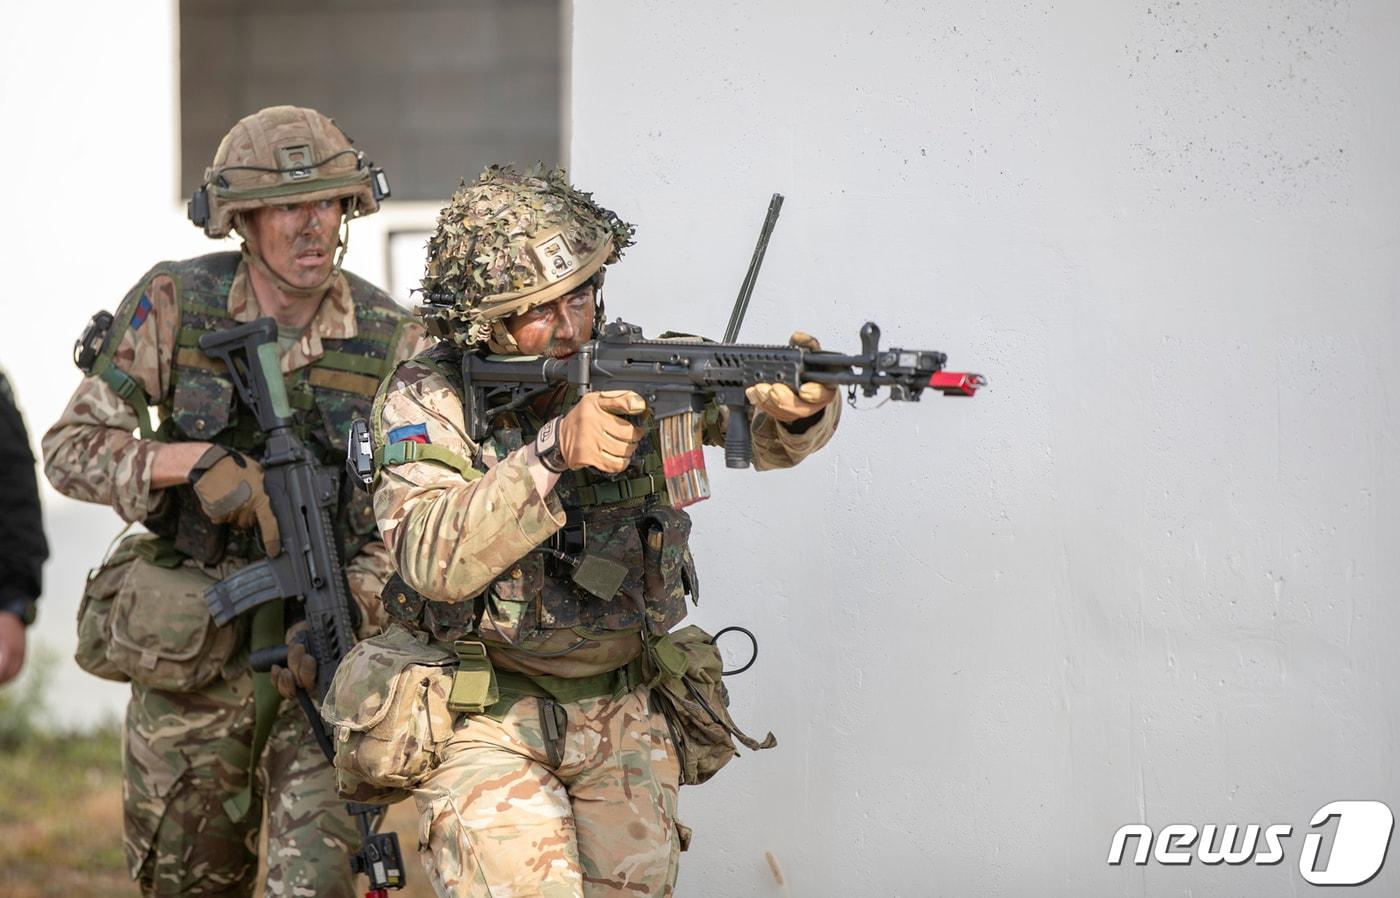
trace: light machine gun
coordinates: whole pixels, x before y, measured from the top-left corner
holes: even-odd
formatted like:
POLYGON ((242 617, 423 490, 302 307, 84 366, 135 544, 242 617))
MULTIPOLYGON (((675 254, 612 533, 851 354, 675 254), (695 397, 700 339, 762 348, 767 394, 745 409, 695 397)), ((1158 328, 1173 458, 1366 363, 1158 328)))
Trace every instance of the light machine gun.
POLYGON ((929 350, 880 349, 880 328, 870 321, 860 329, 861 351, 855 355, 785 346, 706 342, 697 338, 645 339, 639 327, 619 320, 604 325, 600 334, 567 359, 494 357, 465 352, 461 364, 468 435, 479 444, 487 438, 497 415, 518 409, 561 384, 573 385, 580 393, 592 390, 630 390, 642 395, 658 422, 665 475, 672 504, 679 508, 710 497, 701 451, 702 415, 712 402, 729 410, 724 444, 726 463, 731 468, 750 467, 752 454, 747 388, 757 384, 785 384, 796 392, 804 381, 846 387, 852 405, 857 390, 870 397, 887 388, 893 401, 918 401, 927 388, 949 395, 970 396, 987 381, 977 374, 944 371, 946 354, 929 350))
MULTIPOLYGON (((215 622, 223 626, 237 616, 282 598, 297 603, 307 624, 306 643, 317 664, 316 699, 323 699, 340 661, 354 643, 354 612, 332 515, 340 496, 340 480, 334 469, 322 467, 293 429, 293 416, 278 363, 276 322, 269 317, 200 337, 200 350, 224 363, 241 399, 267 437, 263 458, 264 486, 281 532, 284 550, 277 556, 241 568, 209 588, 204 595, 215 622)), ((387 888, 403 888, 403 864, 396 834, 376 832, 384 807, 351 802, 347 809, 356 819, 364 842, 352 859, 352 869, 368 875, 371 898, 382 898, 387 888)), ((310 695, 298 688, 298 699, 328 760, 333 758, 332 745, 310 695)), ((255 671, 266 672, 275 664, 286 665, 287 650, 279 633, 276 645, 254 651, 249 662, 255 671)))

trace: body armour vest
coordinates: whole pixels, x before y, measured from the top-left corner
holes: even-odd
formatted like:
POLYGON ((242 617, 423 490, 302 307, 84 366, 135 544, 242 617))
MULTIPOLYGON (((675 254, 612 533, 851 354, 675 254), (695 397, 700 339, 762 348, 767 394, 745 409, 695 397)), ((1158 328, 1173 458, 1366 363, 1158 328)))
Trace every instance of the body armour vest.
MULTIPOLYGON (((230 251, 159 265, 142 279, 143 287, 154 275, 167 274, 176 284, 180 314, 169 389, 159 404, 161 423, 155 438, 162 441, 205 441, 260 457, 266 440, 251 412, 243 407, 222 363, 207 356, 197 347, 200 336, 236 326, 226 307, 241 255, 230 251)), ((323 339, 324 355, 314 363, 283 376, 294 415, 294 430, 323 464, 335 468, 338 481, 343 475, 348 426, 353 417, 368 416, 379 381, 392 368, 390 354, 410 317, 379 289, 347 272, 358 332, 350 339, 323 339)), ((252 559, 264 554, 256 533, 210 522, 189 485, 167 490, 167 498, 145 525, 156 534, 172 541, 179 553, 210 565, 227 557, 252 559)), ((336 522, 346 560, 376 535, 376 524, 369 498, 361 491, 343 488, 336 522)), ((129 296, 123 307, 139 296, 129 296)))
MULTIPOLYGON (((567 524, 544 544, 519 559, 470 601, 447 602, 424 599, 395 574, 383 594, 388 613, 409 627, 443 642, 477 638, 487 645, 497 665, 529 674, 585 676, 619 667, 640 653, 642 640, 619 638, 631 634, 668 632, 687 615, 686 597, 698 602, 698 584, 688 539, 691 523, 688 514, 669 505, 654 426, 649 428, 626 472, 610 477, 590 470, 564 472, 554 490, 567 516, 567 524)), ((533 439, 542 420, 531 414, 503 413, 471 463, 483 470, 533 439)), ((462 396, 461 350, 445 341, 416 357, 446 378, 462 396)), ((551 415, 566 411, 573 403, 567 397, 551 415)))

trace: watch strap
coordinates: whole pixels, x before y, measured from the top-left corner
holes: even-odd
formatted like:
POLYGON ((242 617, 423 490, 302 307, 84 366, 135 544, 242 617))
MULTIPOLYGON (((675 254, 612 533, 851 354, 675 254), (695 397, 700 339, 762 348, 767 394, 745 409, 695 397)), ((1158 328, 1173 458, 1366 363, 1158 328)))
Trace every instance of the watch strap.
POLYGON ((544 422, 537 434, 534 443, 536 454, 543 466, 552 473, 561 474, 568 470, 568 465, 562 454, 559 437, 559 427, 562 417, 556 417, 544 422))

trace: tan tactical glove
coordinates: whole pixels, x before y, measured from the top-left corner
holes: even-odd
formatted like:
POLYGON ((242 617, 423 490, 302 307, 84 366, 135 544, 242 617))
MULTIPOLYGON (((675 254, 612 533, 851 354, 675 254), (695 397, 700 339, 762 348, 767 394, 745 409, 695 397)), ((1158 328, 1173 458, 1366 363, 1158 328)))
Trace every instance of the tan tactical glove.
POLYGON ((640 414, 646 410, 645 400, 635 392, 623 390, 586 393, 579 401, 559 422, 559 451, 570 469, 590 467, 606 473, 618 473, 625 469, 645 431, 620 415, 640 414))
POLYGON ((237 527, 248 528, 257 525, 268 556, 273 558, 281 552, 280 530, 264 487, 263 471, 258 463, 232 450, 214 446, 204 453, 191 470, 189 478, 206 514, 214 523, 230 523, 237 527))
MULTIPOLYGON (((785 424, 789 424, 819 415, 837 396, 834 386, 809 382, 802 384, 799 390, 795 392, 785 384, 757 384, 746 389, 746 396, 755 409, 785 424)), ((801 331, 795 331, 790 338, 789 345, 811 351, 820 351, 820 345, 817 339, 801 331)))
POLYGON ((298 686, 313 695, 317 679, 318 667, 315 657, 307 650, 305 642, 301 637, 307 626, 304 621, 293 625, 287 632, 288 655, 286 668, 276 665, 272 666, 270 674, 277 691, 285 698, 295 699, 298 686))

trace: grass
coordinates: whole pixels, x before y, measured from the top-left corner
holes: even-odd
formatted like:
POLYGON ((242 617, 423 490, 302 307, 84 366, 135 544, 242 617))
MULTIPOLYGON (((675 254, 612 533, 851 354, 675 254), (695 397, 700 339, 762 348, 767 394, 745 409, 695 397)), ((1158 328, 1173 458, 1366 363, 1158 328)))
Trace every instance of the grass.
POLYGON ((40 697, 54 658, 42 655, 33 658, 22 680, 0 691, 0 800, 0 866, 6 880, 5 893, 10 898, 47 898, 61 896, 135 895, 138 891, 126 876, 121 838, 121 764, 120 733, 113 722, 84 733, 58 731, 47 724, 40 697))
MULTIPOLYGON (((19 682, 0 688, 0 893, 5 898, 97 898, 140 895, 138 887, 128 878, 122 844, 120 725, 113 721, 86 732, 65 731, 50 724, 42 706, 43 683, 55 659, 36 656, 19 682)), ((416 855, 416 821, 411 800, 392 807, 387 825, 397 831, 404 851, 409 888, 393 894, 399 898, 432 898, 433 893, 416 855)))

